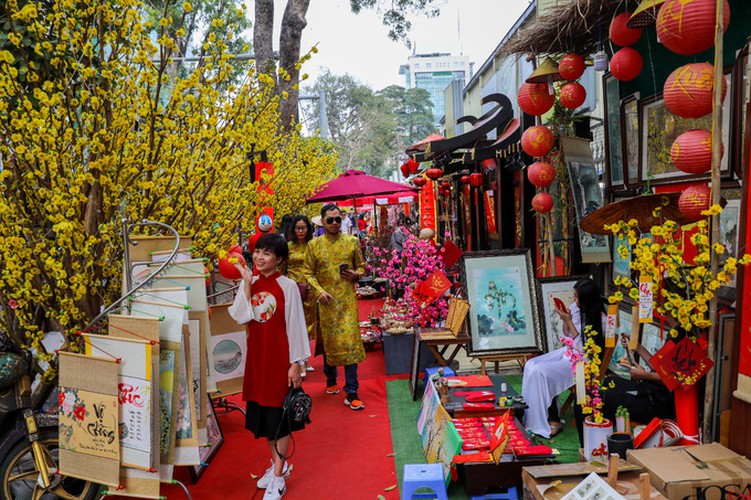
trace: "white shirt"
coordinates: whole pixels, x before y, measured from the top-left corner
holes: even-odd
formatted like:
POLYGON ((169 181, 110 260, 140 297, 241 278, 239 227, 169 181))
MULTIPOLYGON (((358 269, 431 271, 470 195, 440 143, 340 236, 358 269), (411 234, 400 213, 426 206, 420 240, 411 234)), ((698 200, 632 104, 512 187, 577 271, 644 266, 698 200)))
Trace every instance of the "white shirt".
POLYGON ((342 234, 351 234, 350 230, 352 226, 352 222, 349 216, 342 215, 341 230, 342 234))

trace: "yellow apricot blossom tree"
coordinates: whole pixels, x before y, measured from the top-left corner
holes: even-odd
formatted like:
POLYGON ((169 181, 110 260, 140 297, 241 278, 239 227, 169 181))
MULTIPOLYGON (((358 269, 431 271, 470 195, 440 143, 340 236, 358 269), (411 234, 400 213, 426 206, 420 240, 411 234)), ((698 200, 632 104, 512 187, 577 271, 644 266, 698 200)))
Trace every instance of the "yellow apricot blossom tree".
MULTIPOLYGON (((43 331, 61 330, 69 339, 120 294, 123 254, 120 221, 149 219, 172 225, 181 234, 193 237, 194 253, 210 257, 231 243, 239 219, 252 220, 262 204, 282 213, 297 211, 318 183, 334 176, 335 155, 330 145, 317 138, 304 138, 295 130, 280 132, 274 79, 251 69, 238 81, 230 79, 232 59, 225 42, 235 36, 232 25, 226 27, 224 38, 213 36, 203 45, 205 59, 182 79, 168 70, 175 41, 167 27, 182 22, 166 15, 155 27, 143 19, 140 1, 78 3, 67 0, 4 1, 0 18, 10 27, 7 38, 0 40, 0 288, 4 328, 21 347, 38 347, 43 331), (274 195, 261 199, 257 181, 250 182, 250 151, 265 151, 275 166, 274 195)), ((188 13, 192 6, 186 1, 181 9, 188 13)))

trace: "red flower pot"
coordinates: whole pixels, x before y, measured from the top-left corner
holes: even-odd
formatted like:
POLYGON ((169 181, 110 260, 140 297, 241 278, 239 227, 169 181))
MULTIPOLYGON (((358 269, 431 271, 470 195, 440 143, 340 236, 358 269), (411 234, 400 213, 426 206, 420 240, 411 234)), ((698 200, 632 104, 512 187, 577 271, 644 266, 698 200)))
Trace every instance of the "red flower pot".
MULTIPOLYGON (((676 53, 687 56, 697 54, 706 50, 714 45, 716 17, 716 0, 667 0, 660 9, 656 23, 657 34, 660 41, 670 50, 676 53)), ((730 18, 730 9, 728 1, 724 0, 723 15, 723 32, 727 29, 730 18)))

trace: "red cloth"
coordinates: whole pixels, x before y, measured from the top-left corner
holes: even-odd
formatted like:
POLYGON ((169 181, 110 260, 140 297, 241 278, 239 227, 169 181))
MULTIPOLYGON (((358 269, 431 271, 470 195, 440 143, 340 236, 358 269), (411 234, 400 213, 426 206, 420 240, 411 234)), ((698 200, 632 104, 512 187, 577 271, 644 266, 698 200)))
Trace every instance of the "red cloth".
POLYGON ((246 326, 248 334, 243 392, 243 399, 247 401, 256 401, 260 406, 281 407, 288 390, 289 350, 286 329, 284 292, 276 280, 282 275, 277 272, 268 277, 260 275, 252 286, 252 304, 255 312, 266 304, 266 315, 260 320, 252 320, 246 326))

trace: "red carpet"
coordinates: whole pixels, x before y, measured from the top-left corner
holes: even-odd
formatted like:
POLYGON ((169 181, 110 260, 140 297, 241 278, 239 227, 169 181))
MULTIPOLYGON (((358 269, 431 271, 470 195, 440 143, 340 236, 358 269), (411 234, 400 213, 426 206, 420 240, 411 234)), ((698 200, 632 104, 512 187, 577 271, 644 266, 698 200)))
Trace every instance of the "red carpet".
MULTIPOLYGON (((313 397, 312 423, 305 430, 294 434, 296 449, 290 461, 294 466, 291 476, 287 481, 288 490, 285 499, 375 499, 380 495, 389 500, 399 499, 399 489, 385 490, 397 483, 392 445, 385 384, 385 365, 381 348, 367 353, 367 360, 359 365, 360 396, 367 407, 356 413, 343 404, 344 394, 326 395, 325 390, 325 379, 322 372, 322 357, 313 358, 314 372, 309 372, 304 388, 313 397)), ((224 443, 197 484, 193 484, 187 469, 183 467, 176 468, 175 478, 186 484, 194 500, 217 499, 262 499, 264 490, 257 490, 251 473, 260 477, 269 465, 269 452, 266 440, 255 440, 250 432, 244 429, 244 416, 235 411, 218 417, 225 438, 224 443)), ((361 318, 366 319, 372 308, 380 310, 381 300, 359 301, 361 318)), ((171 499, 185 499, 185 493, 178 486, 164 486, 162 494, 171 499)), ((339 385, 343 386, 344 378, 341 367, 339 373, 339 385)), ((240 402, 240 396, 232 396, 232 400, 240 402)))

